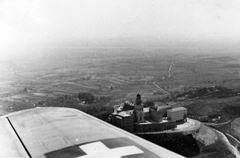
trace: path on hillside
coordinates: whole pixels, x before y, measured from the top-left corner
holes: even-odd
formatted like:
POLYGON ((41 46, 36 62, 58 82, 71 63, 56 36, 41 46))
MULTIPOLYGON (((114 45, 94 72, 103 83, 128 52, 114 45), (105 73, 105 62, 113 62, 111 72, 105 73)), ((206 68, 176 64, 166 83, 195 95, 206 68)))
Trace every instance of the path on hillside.
POLYGON ((154 82, 153 81, 153 85, 154 85, 159 89, 169 95, 170 93, 159 86, 154 82))
POLYGON ((170 79, 171 75, 171 71, 174 64, 173 62, 169 67, 168 72, 168 76, 170 79))

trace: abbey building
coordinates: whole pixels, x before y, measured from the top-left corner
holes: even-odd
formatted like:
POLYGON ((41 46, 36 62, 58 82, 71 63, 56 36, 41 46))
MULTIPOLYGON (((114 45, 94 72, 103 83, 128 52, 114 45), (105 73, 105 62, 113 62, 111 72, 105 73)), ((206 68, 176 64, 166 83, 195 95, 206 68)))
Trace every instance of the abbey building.
POLYGON ((162 103, 156 103, 152 106, 148 107, 144 107, 140 94, 137 94, 136 98, 135 103, 132 103, 128 101, 116 107, 114 111, 115 112, 110 115, 110 123, 127 131, 132 132, 151 132, 167 130, 176 128, 178 123, 184 123, 186 120, 187 113, 187 109, 183 107, 164 104, 162 103))

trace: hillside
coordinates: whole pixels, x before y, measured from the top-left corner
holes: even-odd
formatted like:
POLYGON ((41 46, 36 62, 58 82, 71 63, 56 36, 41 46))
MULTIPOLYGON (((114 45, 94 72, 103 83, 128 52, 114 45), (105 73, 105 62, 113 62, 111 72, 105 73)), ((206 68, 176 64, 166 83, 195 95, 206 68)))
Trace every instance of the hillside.
MULTIPOLYGON (((136 93, 140 93, 144 101, 149 103, 154 102, 174 103, 179 104, 187 108, 189 117, 208 123, 222 123, 240 117, 239 108, 239 104, 240 100, 239 95, 240 91, 239 72, 239 54, 202 53, 205 51, 200 49, 197 54, 188 49, 175 50, 159 48, 141 48, 124 48, 120 49, 116 48, 75 48, 70 54, 68 49, 55 50, 54 48, 46 48, 45 53, 37 51, 33 57, 26 53, 20 57, 14 56, 6 60, 1 63, 0 84, 0 111, 2 115, 10 112, 38 106, 64 106, 77 108, 93 115, 106 120, 108 114, 112 112, 112 107, 127 100, 134 101, 136 93), (80 93, 91 93, 97 98, 91 103, 86 104, 80 101, 77 95, 80 93)), ((220 130, 226 133, 227 129, 222 126, 220 130)))

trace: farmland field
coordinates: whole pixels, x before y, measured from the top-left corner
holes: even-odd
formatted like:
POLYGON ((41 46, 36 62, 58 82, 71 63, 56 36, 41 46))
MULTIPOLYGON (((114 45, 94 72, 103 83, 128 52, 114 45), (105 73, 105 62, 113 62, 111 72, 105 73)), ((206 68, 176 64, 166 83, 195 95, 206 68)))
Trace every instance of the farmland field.
POLYGON ((127 100, 134 101, 137 93, 141 94, 144 101, 155 102, 176 103, 187 108, 189 117, 208 123, 229 123, 217 129, 225 133, 231 132, 231 122, 240 116, 239 108, 240 96, 240 67, 239 65, 240 55, 232 53, 225 54, 209 53, 204 53, 199 50, 198 53, 191 53, 192 50, 182 49, 179 51, 160 48, 141 48, 137 49, 129 48, 91 48, 59 49, 47 48, 45 52, 25 53, 20 56, 9 56, 1 61, 0 78, 0 115, 24 109, 33 108, 37 106, 60 106, 73 107, 79 109, 93 108, 95 117, 109 118, 106 112, 97 113, 98 110, 112 110, 108 109, 127 100), (94 105, 99 107, 94 107, 78 102, 76 94, 85 92, 93 94, 97 99, 94 105))
POLYGON ((240 86, 239 77, 240 77, 238 64, 240 56, 233 54, 228 55, 203 53, 191 53, 187 50, 173 53, 174 50, 166 50, 159 48, 154 48, 150 49, 144 48, 139 49, 127 48, 93 48, 89 49, 85 48, 79 48, 73 49, 70 53, 68 48, 59 50, 50 48, 44 52, 36 52, 34 56, 30 53, 26 53, 21 56, 10 56, 1 63, 1 74, 0 78, 1 96, 0 101, 12 106, 15 101, 19 102, 22 99, 25 103, 30 105, 34 102, 45 98, 68 94, 76 94, 79 92, 91 92, 96 95, 110 95, 116 100, 133 99, 137 93, 141 93, 145 100, 159 101, 162 99, 174 94, 201 87, 208 87, 220 85, 238 91, 240 86), (33 95, 38 93, 45 95, 33 95))

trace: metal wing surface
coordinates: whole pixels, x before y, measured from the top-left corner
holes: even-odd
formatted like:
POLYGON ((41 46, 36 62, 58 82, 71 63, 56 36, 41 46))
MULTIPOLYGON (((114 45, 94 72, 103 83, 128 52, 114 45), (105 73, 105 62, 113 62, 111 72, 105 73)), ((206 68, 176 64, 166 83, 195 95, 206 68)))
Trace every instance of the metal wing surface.
POLYGON ((54 158, 96 158, 94 157, 102 158, 106 157, 113 158, 127 157, 132 158, 139 157, 143 158, 147 157, 152 158, 158 157, 171 158, 177 158, 182 156, 154 144, 102 121, 78 110, 67 108, 58 108, 48 107, 46 108, 38 108, 20 111, 1 117, 0 122, 0 138, 1 142, 0 153, 0 157, 21 157, 54 158))

